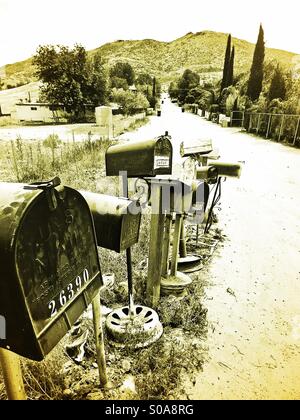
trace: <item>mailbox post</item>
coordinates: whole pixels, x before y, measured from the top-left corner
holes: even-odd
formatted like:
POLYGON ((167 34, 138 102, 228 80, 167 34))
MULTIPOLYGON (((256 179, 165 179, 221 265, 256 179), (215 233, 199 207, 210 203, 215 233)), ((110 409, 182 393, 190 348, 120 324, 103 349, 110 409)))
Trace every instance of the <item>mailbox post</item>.
POLYGON ((21 368, 20 359, 17 355, 7 350, 0 348, 0 365, 2 369, 7 396, 9 400, 25 400, 27 399, 25 391, 24 386, 21 368))
MULTIPOLYGON (((156 176, 167 175, 172 174, 172 169, 173 149, 170 141, 170 137, 168 133, 155 139, 146 141, 130 142, 111 147, 107 150, 106 157, 106 172, 108 176, 118 176, 122 173, 126 172, 128 178, 147 178, 153 181, 156 176)), ((158 303, 160 295, 160 286, 162 270, 162 257, 163 249, 162 245, 165 219, 165 213, 162 207, 162 192, 161 187, 156 185, 152 192, 152 208, 148 275, 147 292, 147 300, 151 306, 156 307, 158 303)), ((123 191, 124 195, 126 196, 127 191, 123 191)), ((152 187, 155 185, 151 182, 152 187)))

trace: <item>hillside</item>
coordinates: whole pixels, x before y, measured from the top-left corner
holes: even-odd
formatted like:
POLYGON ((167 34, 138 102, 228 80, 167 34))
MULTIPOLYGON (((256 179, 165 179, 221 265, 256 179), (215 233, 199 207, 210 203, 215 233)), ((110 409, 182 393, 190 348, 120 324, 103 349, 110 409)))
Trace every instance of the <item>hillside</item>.
MULTIPOLYGON (((171 80, 176 76, 182 73, 184 69, 189 68, 200 73, 213 74, 219 76, 219 73, 222 69, 227 39, 227 34, 219 33, 208 31, 196 33, 189 33, 180 38, 168 43, 148 39, 137 41, 126 41, 122 40, 106 44, 97 49, 93 50, 88 53, 92 56, 98 51, 110 65, 118 61, 129 61, 137 72, 145 71, 160 78, 165 81, 171 80)), ((7 85, 17 85, 27 83, 34 81, 34 69, 32 65, 32 58, 28 60, 8 65, 1 69, 2 79, 7 85)), ((233 37, 234 44, 236 47, 236 72, 243 72, 249 70, 252 60, 254 45, 248 42, 233 37)), ((290 66, 293 58, 295 54, 280 50, 272 49, 267 49, 266 59, 271 60, 275 59, 285 65, 290 66)))

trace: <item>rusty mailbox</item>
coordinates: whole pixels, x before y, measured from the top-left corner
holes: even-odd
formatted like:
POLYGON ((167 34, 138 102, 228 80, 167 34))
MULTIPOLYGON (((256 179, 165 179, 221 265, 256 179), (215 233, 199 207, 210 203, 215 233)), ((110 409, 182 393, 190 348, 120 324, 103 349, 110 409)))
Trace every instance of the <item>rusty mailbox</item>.
POLYGON ((127 199, 81 191, 91 210, 94 221, 98 246, 107 249, 120 253, 136 244, 139 240, 139 236, 141 220, 141 208, 138 202, 127 199))
POLYGON ((128 178, 149 177, 154 177, 158 175, 168 175, 172 174, 172 166, 173 150, 169 135, 165 135, 154 139, 145 141, 129 141, 125 143, 109 147, 106 153, 106 172, 107 176, 119 176, 120 172, 127 172, 128 178))
POLYGON ((70 329, 94 298, 102 285, 102 280, 97 250, 95 231, 92 216, 87 203, 80 193, 70 188, 61 186, 58 178, 51 182, 31 185, 0 183, 0 312, 6 319, 6 340, 0 342, 1 346, 29 359, 40 361, 52 350, 70 329))

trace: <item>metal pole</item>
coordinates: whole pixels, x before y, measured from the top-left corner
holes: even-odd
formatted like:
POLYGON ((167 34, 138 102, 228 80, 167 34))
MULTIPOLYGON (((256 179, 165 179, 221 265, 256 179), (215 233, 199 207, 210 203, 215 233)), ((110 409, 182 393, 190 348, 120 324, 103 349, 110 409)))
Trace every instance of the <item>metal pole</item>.
POLYGON ((163 240, 165 220, 166 216, 162 211, 162 189, 160 185, 152 184, 152 193, 151 197, 152 207, 150 242, 150 244, 148 274, 147 289, 147 301, 152 307, 156 307, 158 305, 160 298, 160 291, 162 271, 162 264, 163 240))
POLYGON ((297 138, 298 130, 299 132, 300 120, 300 116, 298 119, 297 126, 294 139, 293 144, 293 146, 295 146, 297 138))
POLYGON ((105 353, 104 338, 102 322, 101 308, 100 297, 100 292, 95 298, 92 303, 93 313, 93 318, 95 337, 97 361, 99 372, 100 386, 103 388, 107 388, 108 384, 108 381, 106 367, 106 358, 105 353))
POLYGON ((269 117, 267 130, 266 137, 268 139, 271 126, 272 114, 270 114, 269 117))
POLYGON ((187 256, 186 236, 186 233, 184 220, 182 220, 181 230, 180 234, 180 238, 179 253, 181 258, 186 258, 187 256))
MULTIPOLYGON (((132 319, 135 315, 134 305, 133 290, 133 284, 132 265, 132 261, 131 248, 126 249, 127 270, 128 292, 128 303, 130 315, 132 319)), ((122 175, 122 194, 124 198, 129 198, 128 184, 127 173, 123 172, 122 175)))
POLYGON ((285 115, 283 115, 282 118, 280 130, 279 135, 278 142, 280 142, 283 130, 284 123, 285 119, 285 115))
POLYGON ((242 113, 242 128, 244 128, 245 114, 244 110, 242 113))
POLYGON ((175 228, 174 232, 173 245, 172 255, 171 272, 171 276, 175 276, 177 275, 177 271, 178 263, 180 238, 182 222, 183 216, 179 214, 179 216, 177 213, 176 217, 175 228))
POLYGON ((2 369, 7 396, 9 400, 25 400, 27 399, 25 391, 21 368, 20 359, 17 355, 9 351, 4 349, 0 349, 0 364, 2 369))
POLYGON ((260 126, 261 117, 261 114, 258 114, 258 119, 256 131, 258 135, 259 132, 260 126))
POLYGON ((162 277, 167 278, 169 275, 169 262, 170 242, 171 229, 172 221, 172 215, 167 215, 166 218, 165 225, 164 238, 163 245, 163 249, 162 253, 163 255, 162 260, 163 258, 162 267, 162 277))

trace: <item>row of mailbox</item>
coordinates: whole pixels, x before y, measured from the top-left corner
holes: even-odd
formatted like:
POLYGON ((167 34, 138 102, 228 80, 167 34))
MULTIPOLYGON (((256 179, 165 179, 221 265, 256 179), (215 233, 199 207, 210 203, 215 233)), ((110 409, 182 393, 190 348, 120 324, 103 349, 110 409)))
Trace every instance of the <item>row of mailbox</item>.
MULTIPOLYGON (((0 346, 33 360, 41 360, 54 348, 89 305, 102 285, 102 280, 97 245, 120 253, 138 242, 141 219, 138 203, 127 199, 82 192, 61 185, 57 178, 50 182, 29 185, 0 183, 0 315, 6 319, 6 340, 0 340, 0 346)), ((118 176, 120 171, 128 171, 128 177, 154 177, 158 175, 170 175, 172 171, 172 145, 168 136, 163 136, 155 140, 110 147, 106 155, 107 176, 118 176)), ((201 182, 186 189, 190 201, 195 204, 198 189, 206 189, 206 183, 201 182)), ((208 168, 204 175, 202 170, 200 178, 217 173, 208 168)), ((202 195, 206 201, 207 194, 202 195)))

